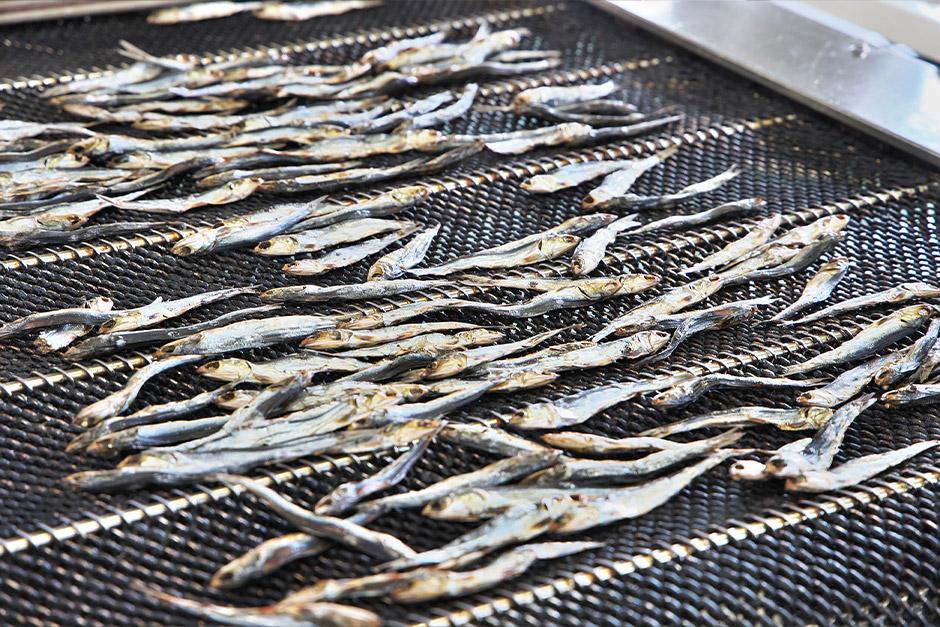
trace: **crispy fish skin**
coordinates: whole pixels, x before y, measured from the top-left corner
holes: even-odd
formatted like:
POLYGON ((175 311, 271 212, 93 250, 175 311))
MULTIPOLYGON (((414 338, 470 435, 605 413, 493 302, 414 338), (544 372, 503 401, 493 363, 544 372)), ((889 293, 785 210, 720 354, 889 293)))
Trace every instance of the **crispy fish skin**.
POLYGON ((833 411, 827 408, 813 407, 794 409, 777 409, 765 407, 746 406, 714 412, 643 431, 639 435, 661 437, 687 431, 711 427, 729 427, 746 426, 750 424, 771 425, 779 429, 788 430, 818 429, 832 416, 833 411))
POLYGON ((385 255, 378 260, 370 267, 367 277, 367 281, 389 280, 400 276, 423 260, 442 225, 438 224, 421 232, 410 241, 400 248, 385 255))
POLYGON ((781 320, 791 317, 798 312, 811 305, 822 301, 829 297, 832 291, 847 273, 852 263, 845 257, 838 257, 823 265, 810 280, 797 300, 770 319, 774 321, 781 320))
POLYGON ((867 326, 854 337, 836 348, 821 354, 802 363, 787 367, 784 371, 785 375, 805 372, 830 365, 865 358, 916 330, 930 317, 937 313, 937 308, 929 305, 912 305, 896 311, 883 317, 867 326))

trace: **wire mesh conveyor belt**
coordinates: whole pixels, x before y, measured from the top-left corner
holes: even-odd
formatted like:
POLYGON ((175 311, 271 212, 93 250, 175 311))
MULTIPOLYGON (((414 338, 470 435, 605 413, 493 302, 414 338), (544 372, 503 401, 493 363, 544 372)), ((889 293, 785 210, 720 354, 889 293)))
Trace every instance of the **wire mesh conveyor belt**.
MULTIPOLYGON (((155 54, 195 53, 217 59, 284 51, 297 63, 339 63, 384 42, 443 29, 470 34, 480 23, 530 28, 534 48, 561 50, 562 66, 540 75, 482 81, 481 102, 504 105, 519 90, 538 85, 576 84, 608 76, 625 85, 625 97, 645 111, 674 105, 686 118, 658 135, 573 149, 545 149, 515 158, 481 154, 423 182, 434 191, 429 201, 403 212, 404 217, 443 226, 427 260, 431 264, 544 229, 580 212, 580 189, 539 197, 520 190, 519 180, 558 164, 647 154, 671 145, 682 146, 668 167, 656 168, 637 182, 638 193, 680 188, 740 163, 746 171, 710 197, 682 208, 693 212, 717 202, 759 195, 793 227, 826 215, 845 212, 853 218, 838 251, 856 264, 832 297, 839 300, 909 281, 934 281, 940 264, 936 172, 778 96, 577 2, 415 0, 311 22, 260 22, 246 15, 155 30, 139 13, 0 28, 1 116, 44 122, 70 119, 38 98, 36 88, 111 70, 123 62, 113 51, 123 38, 155 54)), ((504 585, 458 600, 403 607, 364 601, 391 625, 752 624, 940 623, 937 565, 940 559, 940 469, 936 449, 874 481, 835 493, 797 498, 768 483, 733 483, 724 472, 712 472, 647 516, 581 534, 605 547, 549 562, 504 585)), ((236 591, 211 591, 205 583, 219 566, 290 527, 251 498, 218 484, 98 494, 71 490, 60 479, 74 470, 110 467, 109 463, 64 452, 77 430, 70 419, 79 408, 120 388, 133 370, 149 362, 150 348, 77 363, 37 351, 28 337, 0 343, 0 624, 193 624, 192 618, 136 592, 135 581, 193 598, 238 605, 262 605, 317 579, 366 574, 371 564, 363 555, 339 548, 290 566, 236 591)), ((268 194, 187 215, 186 226, 0 255, 0 315, 4 321, 35 311, 78 305, 92 291, 130 307, 232 285, 258 284, 267 289, 289 284, 278 263, 240 249, 202 257, 173 257, 168 247, 194 228, 225 214, 254 210, 283 198, 268 194)), ((497 412, 609 382, 678 372, 771 375, 830 347, 878 316, 876 311, 800 327, 743 325, 695 336, 652 371, 620 365, 565 374, 548 387, 509 396, 487 395, 455 418, 489 420, 497 412)), ((654 272, 665 277, 661 290, 682 282, 677 272, 745 232, 742 220, 617 244, 607 251, 610 271, 654 272)), ((940 413, 929 405, 901 411, 874 406, 848 431, 839 461, 940 437, 940 413)), ((251 473, 300 502, 382 467, 392 453, 304 459, 251 473)), ((583 322, 584 328, 562 333, 561 341, 580 339, 638 302, 638 296, 516 322, 511 339, 583 322)), ((489 456, 436 442, 399 489, 409 489, 492 462, 489 456)), ((407 510, 375 523, 419 550, 438 545, 469 529, 464 524, 427 521, 407 510)), ((612 408, 579 428, 617 438, 663 423, 662 414, 642 399, 612 408)), ((785 392, 720 391, 670 415, 670 420, 741 404, 789 405, 793 396, 785 392)), ((164 402, 204 391, 208 383, 188 370, 172 372, 142 391, 140 403, 164 402)), ((816 264, 799 277, 723 289, 709 304, 772 294, 792 303, 816 264)), ((458 133, 497 132, 534 126, 536 121, 491 110, 450 122, 445 130, 458 133)), ((494 292, 449 287, 357 305, 366 312, 447 294, 495 300, 494 292)), ((245 295, 188 313, 178 324, 200 322, 257 301, 245 295)), ((329 283, 362 281, 361 264, 330 274, 329 283)), ((246 352, 253 360, 288 354, 295 347, 278 346, 246 352)), ((790 438, 760 429, 761 444, 775 448, 790 438)), ((545 263, 534 268, 546 276, 559 273, 561 264, 545 263)), ((188 194, 193 184, 183 182, 167 193, 188 194)), ((91 224, 116 220, 100 213, 91 224)), ((358 199, 386 188, 354 193, 358 199)))

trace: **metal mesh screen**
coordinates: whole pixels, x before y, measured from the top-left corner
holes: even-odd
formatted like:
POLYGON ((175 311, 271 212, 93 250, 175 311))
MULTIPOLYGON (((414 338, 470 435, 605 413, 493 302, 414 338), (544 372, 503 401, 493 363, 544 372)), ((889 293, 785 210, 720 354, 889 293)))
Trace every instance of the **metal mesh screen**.
MULTIPOLYGON (((542 197, 522 192, 518 181, 551 162, 646 152, 671 142, 684 145, 668 166, 653 170, 637 183, 637 193, 677 189, 740 163, 746 172, 707 199, 682 206, 684 213, 747 196, 761 196, 793 226, 829 213, 849 212, 853 219, 838 250, 856 264, 832 296, 838 300, 913 280, 934 281, 939 257, 936 174, 909 158, 585 5, 495 1, 428 1, 389 2, 382 8, 300 24, 262 22, 249 16, 157 29, 134 14, 8 27, 0 31, 0 69, 10 80, 0 95, 3 117, 37 120, 69 119, 40 101, 24 76, 67 74, 121 62, 113 47, 124 38, 156 54, 294 45, 291 62, 334 63, 352 59, 379 42, 449 25, 457 33, 471 33, 480 20, 532 29, 531 47, 563 51, 563 67, 538 77, 546 84, 578 83, 607 75, 625 84, 625 97, 645 111, 674 104, 687 118, 661 136, 571 150, 545 150, 513 158, 481 154, 430 180, 438 192, 403 217, 444 225, 427 258, 430 264, 546 228, 579 213, 582 188, 542 197)), ((590 539, 607 541, 605 548, 540 565, 518 580, 467 599, 415 606, 362 603, 394 624, 479 622, 487 625, 804 623, 936 621, 938 541, 936 451, 921 456, 885 481, 839 495, 795 500, 775 484, 737 484, 715 471, 646 517, 586 533, 590 539)), ((214 485, 101 494, 72 491, 59 481, 73 470, 110 467, 112 462, 64 453, 65 444, 78 433, 70 418, 80 407, 122 387, 131 369, 145 363, 149 349, 76 364, 36 350, 29 337, 0 342, 0 623, 23 624, 190 624, 193 619, 155 603, 129 587, 136 581, 194 598, 237 604, 262 604, 320 578, 366 574, 371 563, 360 554, 337 548, 233 592, 211 592, 205 584, 214 569, 265 539, 291 530, 253 500, 214 485)), ((4 321, 35 311, 77 305, 92 293, 111 297, 123 308, 233 285, 257 284, 269 288, 298 282, 278 271, 284 262, 239 251, 183 259, 170 254, 168 244, 187 231, 182 227, 105 241, 0 255, 0 316, 4 321)), ((692 337, 655 371, 772 373, 829 347, 878 315, 877 311, 796 328, 748 325, 692 337)), ((610 250, 609 271, 654 272, 665 277, 659 291, 683 282, 676 272, 741 234, 744 221, 639 239, 623 238, 610 250)), ((891 410, 873 407, 851 427, 838 461, 940 436, 940 417, 934 408, 891 410)), ((697 413, 744 404, 792 405, 793 394, 721 390, 665 417, 642 400, 618 406, 577 428, 618 437, 697 413)), ((260 471, 298 502, 311 504, 333 486, 379 468, 389 456, 305 460, 260 471)), ((617 364, 598 370, 565 374, 550 387, 509 396, 489 395, 455 418, 483 418, 527 403, 645 374, 617 364)), ((634 297, 516 322, 510 339, 582 322, 557 340, 582 339, 641 300, 634 297)), ((411 511, 380 518, 374 527, 394 533, 417 550, 438 545, 466 531, 466 525, 427 521, 411 511)), ((493 460, 438 442, 397 490, 411 489, 493 460)), ((192 368, 181 368, 148 384, 135 406, 183 398, 208 387, 192 368)), ((473 113, 443 129, 463 134, 539 126, 540 122, 503 113, 473 113)), ((792 302, 809 272, 800 277, 723 289, 707 305, 770 293, 792 302)), ((538 83, 525 77, 481 83, 487 104, 507 103, 513 93, 538 83)), ((271 194, 185 216, 195 224, 285 199, 271 194)), ((190 312, 173 325, 201 321, 259 301, 247 295, 190 312)), ((758 428, 743 443, 776 447, 791 438, 758 428)), ((363 280, 365 264, 327 275, 323 284, 363 280)), ((522 292, 493 290, 479 299, 519 300, 522 292)), ((247 354, 259 358, 289 353, 294 347, 277 346, 247 354)), ((168 194, 186 192, 194 182, 183 179, 168 194)), ((325 308, 289 307, 287 313, 316 312, 325 308)), ((498 324, 498 319, 475 313, 469 319, 498 324)), ((393 301, 377 301, 360 307, 387 308, 393 301)), ((537 269, 550 274, 560 266, 545 263, 537 269)), ((103 211, 92 223, 117 220, 103 211)))

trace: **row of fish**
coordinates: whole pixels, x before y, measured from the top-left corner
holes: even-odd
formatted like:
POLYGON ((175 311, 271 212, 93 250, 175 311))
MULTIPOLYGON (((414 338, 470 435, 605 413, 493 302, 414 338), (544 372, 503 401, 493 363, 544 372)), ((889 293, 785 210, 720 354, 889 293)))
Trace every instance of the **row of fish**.
POLYGON ((229 0, 213 0, 180 7, 171 7, 157 11, 148 16, 147 21, 152 24, 164 25, 217 19, 247 12, 261 19, 283 21, 303 21, 325 16, 342 14, 347 12, 371 8, 381 5, 381 0, 320 0, 313 2, 284 2, 267 0, 238 2, 229 0))

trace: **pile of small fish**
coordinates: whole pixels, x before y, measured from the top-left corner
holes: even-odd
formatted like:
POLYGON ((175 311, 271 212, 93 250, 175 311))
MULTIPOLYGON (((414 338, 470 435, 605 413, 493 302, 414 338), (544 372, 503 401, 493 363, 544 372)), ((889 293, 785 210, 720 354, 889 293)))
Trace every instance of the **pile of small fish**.
MULTIPOLYGON (((940 444, 928 441, 832 466, 852 421, 879 399, 889 407, 940 396, 940 307, 908 301, 940 297, 939 288, 914 282, 839 303, 795 320, 794 315, 827 299, 852 266, 844 256, 824 262, 798 298, 764 323, 793 326, 884 304, 900 305, 838 346, 767 378, 726 374, 647 376, 501 412, 497 419, 468 421, 454 415, 486 394, 518 392, 549 384, 563 373, 625 362, 637 371, 666 358, 692 335, 746 323, 779 299, 765 296, 700 307, 725 287, 776 279, 803 271, 837 246, 850 217, 831 214, 799 227, 783 213, 760 217, 765 201, 748 197, 694 213, 647 219, 644 213, 706 198, 741 173, 738 165, 696 183, 657 195, 631 193, 635 182, 678 152, 675 146, 641 158, 576 163, 528 179, 521 187, 532 193, 551 193, 605 177, 580 203, 588 213, 516 240, 422 268, 442 227, 388 217, 429 197, 424 185, 404 185, 354 203, 321 197, 221 219, 174 244, 174 254, 189 255, 247 246, 264 256, 320 253, 283 266, 290 275, 309 276, 356 264, 404 241, 365 268, 362 283, 228 288, 121 310, 108 297, 90 297, 82 307, 37 313, 0 325, 0 339, 38 331, 38 347, 78 360, 136 347, 158 346, 153 361, 133 374, 122 389, 79 410, 74 422, 86 430, 69 444, 68 451, 124 459, 113 469, 79 472, 65 478, 74 487, 99 490, 216 480, 250 494, 297 529, 267 541, 217 570, 214 587, 236 587, 300 558, 321 554, 337 542, 373 557, 376 567, 370 576, 320 581, 266 607, 228 607, 146 592, 204 618, 243 624, 380 625, 377 614, 337 602, 373 596, 408 604, 469 594, 521 575, 535 563, 601 547, 594 541, 541 541, 544 534, 564 536, 644 515, 729 458, 735 480, 783 479, 789 491, 816 492, 854 485, 940 444), (675 286, 652 274, 596 274, 616 241, 734 218, 748 217, 747 233, 680 272, 675 286), (642 397, 664 412, 689 404, 717 387, 797 389, 796 408, 738 407, 701 415, 618 439, 567 430, 616 405, 642 397), (308 508, 243 475, 253 468, 308 456, 374 453, 404 448, 392 462, 372 476, 341 485, 308 508), (512 327, 468 323, 460 314, 477 311, 503 323, 638 295, 660 290, 581 340, 558 341, 581 327, 558 328, 508 341, 512 327), (417 508, 428 519, 482 523, 445 545, 421 552, 367 525, 389 512, 417 508), (497 461, 413 491, 379 494, 401 483, 435 441, 484 452, 497 461), (190 398, 131 410, 147 382, 173 369, 198 367, 197 373, 224 384, 190 398), (239 309, 207 322, 174 328, 152 328, 202 305, 240 296, 259 297, 263 305, 239 309), (772 451, 735 447, 750 426, 815 433, 772 451), (341 304, 417 292, 425 299, 367 314, 341 304), (442 288, 454 286, 472 291, 523 290, 521 301, 445 297, 442 288), (488 273, 560 259, 571 272, 494 277, 488 273), (301 350, 259 363, 226 354, 298 342, 301 350), (844 363, 866 361, 834 378, 789 378, 844 363), (287 304, 333 304, 331 312, 284 314, 287 304), (926 333, 907 348, 875 355, 926 325, 926 333), (694 440, 667 439, 675 434, 716 427, 726 431, 694 440), (453 319, 428 322, 419 318, 437 311, 453 319)), ((446 43, 447 32, 394 42, 343 66, 287 66, 246 61, 198 66, 192 58, 162 59, 125 45, 137 63, 112 75, 62 85, 43 94, 66 111, 106 122, 192 134, 163 140, 100 134, 76 124, 0 123, 3 211, 27 211, 0 222, 0 241, 7 245, 73 240, 127 225, 78 228, 104 207, 172 213, 235 201, 256 191, 321 192, 439 170, 483 149, 513 155, 538 147, 630 136, 676 121, 678 116, 646 115, 608 97, 620 88, 613 82, 577 87, 542 87, 518 93, 507 110, 558 122, 553 128, 466 137, 427 129, 461 116, 474 106, 477 85, 407 101, 390 97, 406 87, 468 77, 535 71, 559 64, 558 53, 514 49, 527 34, 523 29, 492 32, 484 28, 468 41, 446 43), (172 176, 194 171, 209 190, 180 198, 140 199, 172 176), (354 160, 415 150, 434 154, 394 166, 364 167, 354 160), (259 112, 258 106, 275 98, 302 98, 315 104, 289 102, 259 112), (54 134, 87 138, 46 141, 34 138, 54 134)), ((220 15, 231 3, 209 3, 163 15, 220 15)), ((277 2, 239 3, 238 9, 272 11, 277 2)))

